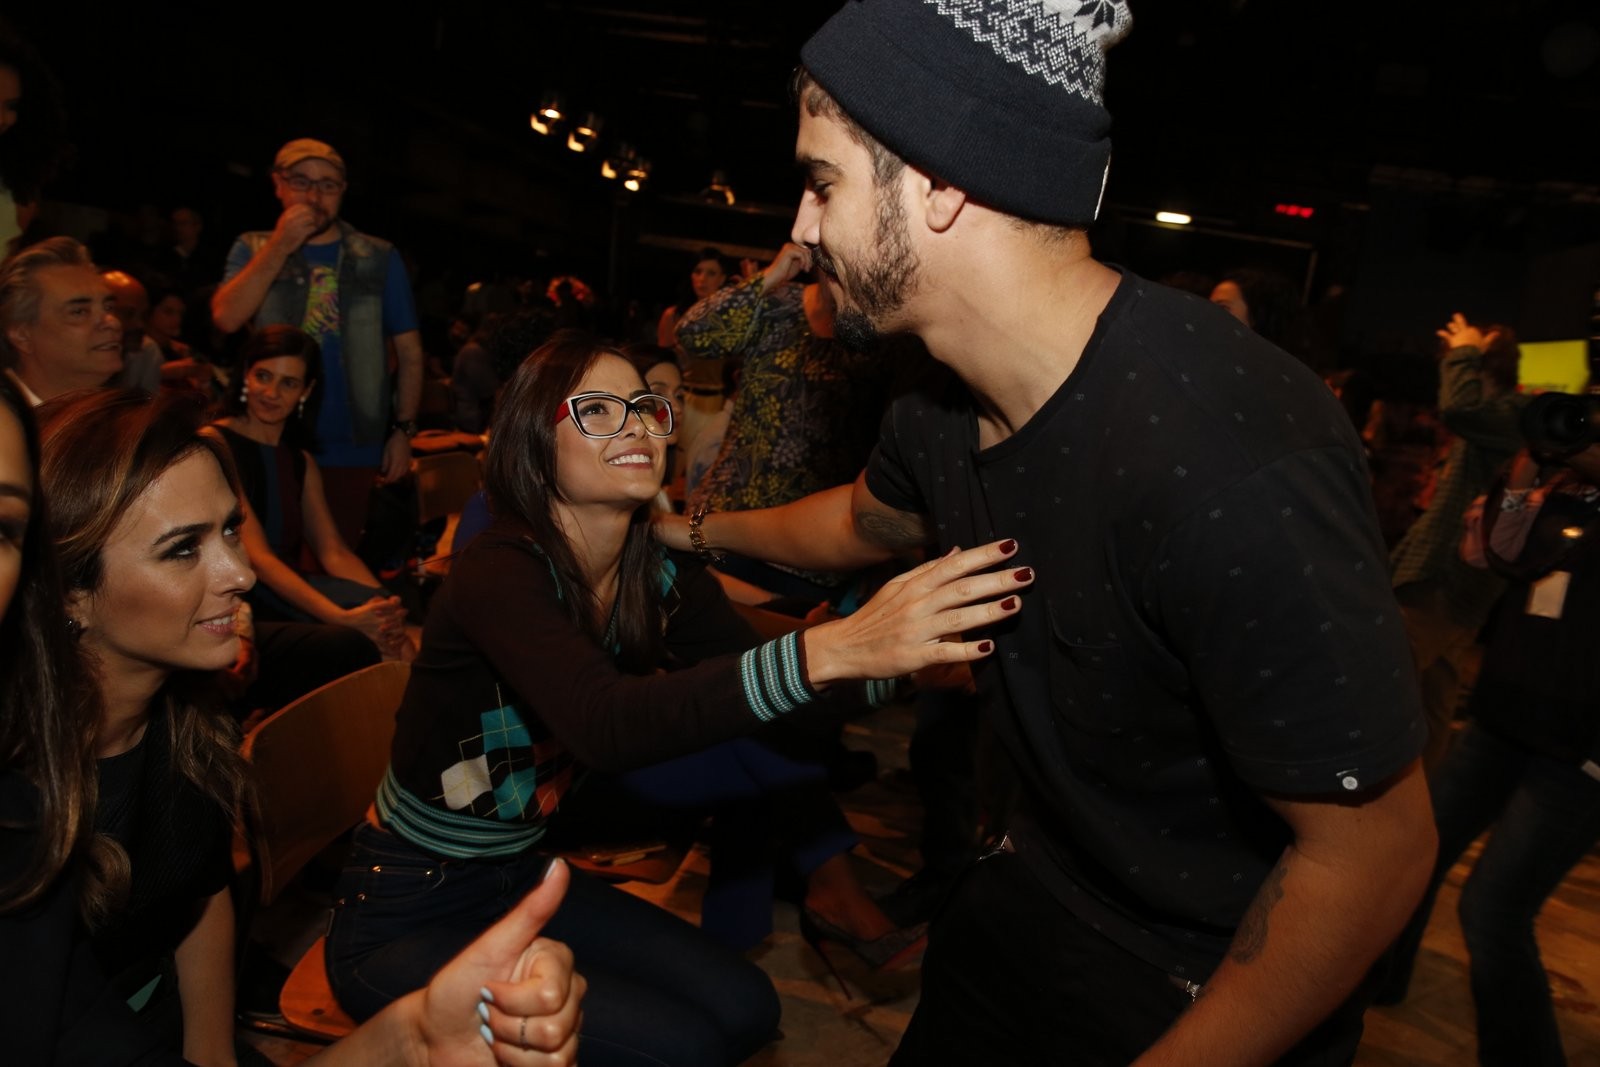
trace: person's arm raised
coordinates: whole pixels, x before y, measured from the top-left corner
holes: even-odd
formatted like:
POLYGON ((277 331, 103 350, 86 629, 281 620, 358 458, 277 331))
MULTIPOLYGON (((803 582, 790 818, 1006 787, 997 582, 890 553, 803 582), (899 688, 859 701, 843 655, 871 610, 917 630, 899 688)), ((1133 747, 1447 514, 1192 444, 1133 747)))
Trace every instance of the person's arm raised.
POLYGON ((212 298, 211 305, 213 322, 223 333, 233 333, 247 324, 260 308, 272 284, 292 254, 315 232, 317 224, 315 213, 305 204, 290 205, 281 215, 272 235, 238 272, 219 286, 212 298))

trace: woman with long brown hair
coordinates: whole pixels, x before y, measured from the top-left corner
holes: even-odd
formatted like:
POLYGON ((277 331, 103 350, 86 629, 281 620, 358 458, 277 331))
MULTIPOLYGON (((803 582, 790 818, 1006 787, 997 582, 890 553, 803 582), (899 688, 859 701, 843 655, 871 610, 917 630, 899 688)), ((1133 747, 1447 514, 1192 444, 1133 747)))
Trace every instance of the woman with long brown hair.
MULTIPOLYGON (((9 379, 0 374, 0 960, 0 1020, 8 1054, 20 1063, 90 1065, 179 1063, 161 1028, 137 1016, 119 978, 164 972, 159 960, 176 954, 185 1063, 233 1063, 232 985, 212 983, 216 955, 231 947, 232 929, 211 929, 226 892, 206 896, 220 818, 225 866, 229 810, 240 789, 240 766, 227 730, 201 697, 202 674, 238 650, 214 623, 211 600, 231 601, 253 578, 237 564, 230 520, 236 508, 220 445, 200 433, 199 411, 136 395, 104 392, 65 398, 45 412, 47 473, 42 479, 32 415, 9 379), (65 541, 71 593, 63 597, 50 531, 65 541), (53 487, 65 504, 52 522, 43 499, 53 487)), ((426 991, 405 999, 319 1058, 328 1064, 451 1062, 572 1064, 583 985, 564 946, 535 937, 564 890, 566 872, 557 864, 546 883, 441 972, 426 991)))

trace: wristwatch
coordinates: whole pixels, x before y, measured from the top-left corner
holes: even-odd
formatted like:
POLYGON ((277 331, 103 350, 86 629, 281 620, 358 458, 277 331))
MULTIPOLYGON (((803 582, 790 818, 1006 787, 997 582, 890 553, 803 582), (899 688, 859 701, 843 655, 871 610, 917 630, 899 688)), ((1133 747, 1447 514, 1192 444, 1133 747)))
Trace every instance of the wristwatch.
POLYGON ((391 432, 400 431, 408 438, 416 435, 419 429, 418 422, 414 417, 410 419, 396 419, 391 421, 389 428, 391 432))

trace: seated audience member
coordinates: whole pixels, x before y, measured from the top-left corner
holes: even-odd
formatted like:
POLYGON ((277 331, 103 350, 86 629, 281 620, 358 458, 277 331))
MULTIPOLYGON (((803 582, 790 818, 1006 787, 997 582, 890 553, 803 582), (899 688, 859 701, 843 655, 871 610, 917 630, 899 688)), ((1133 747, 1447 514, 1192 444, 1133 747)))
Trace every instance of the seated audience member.
POLYGON ((114 311, 114 296, 82 244, 67 237, 54 237, 31 245, 0 265, 0 362, 21 388, 25 397, 35 405, 70 391, 102 386, 123 370, 123 328, 114 311))
POLYGON ((309 451, 321 370, 319 346, 298 328, 283 325, 263 327, 247 343, 241 355, 239 377, 241 384, 230 414, 218 423, 239 472, 247 519, 240 536, 261 581, 253 598, 259 618, 316 622, 352 627, 367 635, 389 659, 408 654, 403 608, 345 543, 333 523, 318 468, 309 451), (297 568, 305 549, 323 573, 303 574, 297 568))
POLYGON ((500 326, 503 316, 490 313, 455 353, 450 376, 451 424, 454 429, 466 433, 481 434, 486 430, 493 411, 493 402, 501 382, 495 373, 493 360, 484 342, 486 335, 491 334, 500 326))
POLYGON ((151 293, 149 313, 146 318, 145 332, 160 348, 165 360, 174 361, 194 358, 194 350, 181 339, 187 307, 186 301, 178 289, 169 284, 158 288, 151 293))
MULTIPOLYGON (((69 806, 65 819, 42 807, 55 859, 28 862, 35 904, 81 906, 89 931, 59 920, 36 931, 62 938, 51 957, 68 998, 45 1007, 58 1013, 90 1011, 94 1023, 39 1035, 43 1045, 65 1040, 72 1050, 60 1062, 132 1062, 142 1054, 182 1053, 185 1061, 201 1065, 234 1063, 234 921, 229 893, 230 837, 246 774, 234 734, 210 697, 211 679, 238 656, 232 617, 254 578, 236 537, 240 515, 226 450, 200 428, 197 405, 123 390, 98 390, 63 399, 39 412, 43 454, 36 488, 49 501, 47 535, 59 547, 66 619, 45 613, 23 625, 55 621, 84 657, 52 666, 57 678, 69 681, 76 663, 89 675, 80 695, 68 687, 59 705, 81 725, 57 734, 54 758, 68 769, 62 790, 93 773, 99 784, 45 795, 69 806), (83 845, 89 857, 61 884, 62 857, 83 845)), ((493 944, 479 943, 455 975, 443 974, 457 1019, 442 1022, 451 1042, 474 1052, 461 1018, 470 1019, 480 977, 510 977, 508 964, 539 946, 525 944, 551 900, 545 896, 493 944)), ((352 1045, 355 1058, 404 1053, 399 1043, 439 1018, 428 998, 400 1009, 352 1045)), ((545 974, 568 999, 575 992, 563 954, 552 949, 545 974)), ((503 1016, 512 1004, 537 1005, 517 995, 487 1015, 499 1034, 517 1033, 521 1025, 503 1016)), ((564 1015, 552 1031, 539 1026, 538 1042, 564 1046, 574 1017, 564 1015)), ((13 744, 5 753, 9 768, 34 769, 13 744)), ((8 703, 5 720, 26 712, 8 703)))
MULTIPOLYGON (((197 434, 199 420, 142 398, 84 396, 45 416, 55 425, 75 412, 116 415, 58 435, 50 480, 68 500, 61 531, 74 580, 92 583, 74 590, 69 628, 38 468, 38 446, 28 405, 10 382, 0 378, 0 658, 0 957, 13 963, 0 978, 0 1010, 9 1062, 30 1064, 165 1065, 233 1063, 231 973, 204 974, 232 933, 214 928, 225 896, 207 898, 197 926, 183 906, 199 869, 216 878, 218 820, 237 793, 238 763, 221 723, 192 702, 203 671, 233 654, 222 632, 194 632, 188 568, 124 552, 131 528, 195 515, 206 527, 193 551, 203 573, 249 575, 226 531, 233 504, 219 456, 197 434), (135 1008, 103 967, 135 944, 173 960, 186 1027, 181 1049, 152 1023, 153 1007, 135 1008), (92 506, 128 496, 128 512, 107 520, 92 506), (210 493, 174 501, 173 489, 198 478, 210 493), (198 833, 211 849, 204 857, 186 852, 198 833), (73 636, 96 656, 81 657, 73 636), (139 929, 152 915, 168 920, 139 929)), ((431 984, 311 1061, 322 1065, 495 1063, 490 1037, 523 1043, 571 1064, 583 985, 564 946, 535 937, 564 890, 565 870, 555 869, 542 887, 446 968, 431 984)), ((170 980, 161 979, 153 998, 171 1003, 170 980)), ((229 576, 207 598, 228 600, 229 576)), ((220 859, 227 865, 225 820, 220 859)))
POLYGON ((1535 934, 1535 920, 1562 879, 1600 840, 1600 720, 1593 711, 1600 692, 1600 660, 1594 653, 1600 638, 1600 444, 1537 459, 1524 451, 1468 517, 1473 565, 1490 567, 1511 584, 1491 625, 1480 673, 1467 709, 1472 719, 1430 779, 1440 846, 1430 890, 1399 942, 1379 999, 1383 1004, 1403 1001, 1438 887, 1469 846, 1487 830, 1491 833, 1463 886, 1459 904, 1460 926, 1470 957, 1470 982, 1481 1065, 1565 1064, 1551 993, 1535 934))
MULTIPOLYGON (((854 681, 894 678, 931 662, 980 658, 987 644, 940 640, 1017 609, 1013 574, 974 574, 1004 559, 1009 546, 991 545, 945 558, 895 582, 855 614, 741 653, 753 641, 709 575, 689 557, 669 555, 652 542, 648 514, 660 485, 665 437, 674 429, 669 402, 648 392, 626 358, 583 334, 561 333, 525 360, 505 387, 484 474, 496 521, 459 556, 431 606, 420 653, 399 713, 389 768, 339 887, 328 949, 329 975, 344 1008, 360 1019, 423 983, 440 964, 502 911, 545 864, 539 845, 583 771, 621 772, 688 755, 753 733, 766 722, 805 714, 823 691, 854 681)), ((778 1002, 765 974, 688 924, 603 882, 577 874, 547 933, 570 944, 589 986, 583 1028, 585 1065, 654 1063, 705 1066, 740 1063, 773 1036, 778 1002)), ((844 894, 828 875, 848 873, 846 856, 820 848, 805 899, 830 936, 864 945, 870 921, 888 924, 861 894, 844 894)))
POLYGON ((203 219, 197 211, 187 206, 178 206, 171 211, 167 219, 170 242, 157 258, 157 266, 178 292, 186 294, 215 283, 222 273, 223 263, 220 253, 204 236, 203 219))
POLYGON ((676 330, 678 323, 691 307, 724 286, 732 274, 729 260, 717 248, 707 247, 701 250, 688 276, 686 285, 681 286, 674 303, 662 312, 657 326, 657 345, 670 349, 677 343, 676 330))
POLYGON ((139 389, 151 393, 159 391, 162 380, 163 353, 155 341, 147 335, 145 328, 150 306, 148 293, 143 283, 124 270, 104 271, 103 278, 113 294, 113 308, 122 326, 124 368, 118 383, 125 388, 139 389))

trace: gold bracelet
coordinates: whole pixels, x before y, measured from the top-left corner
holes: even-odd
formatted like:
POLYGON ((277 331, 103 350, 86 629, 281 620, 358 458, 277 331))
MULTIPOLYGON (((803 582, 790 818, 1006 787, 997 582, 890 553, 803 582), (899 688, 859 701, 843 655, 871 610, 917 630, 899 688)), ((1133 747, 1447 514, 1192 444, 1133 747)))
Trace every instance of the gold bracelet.
POLYGON ((692 512, 689 522, 689 540, 694 551, 701 559, 712 563, 721 562, 726 558, 724 554, 715 550, 710 547, 702 530, 702 524, 709 512, 709 507, 703 504, 692 512))

